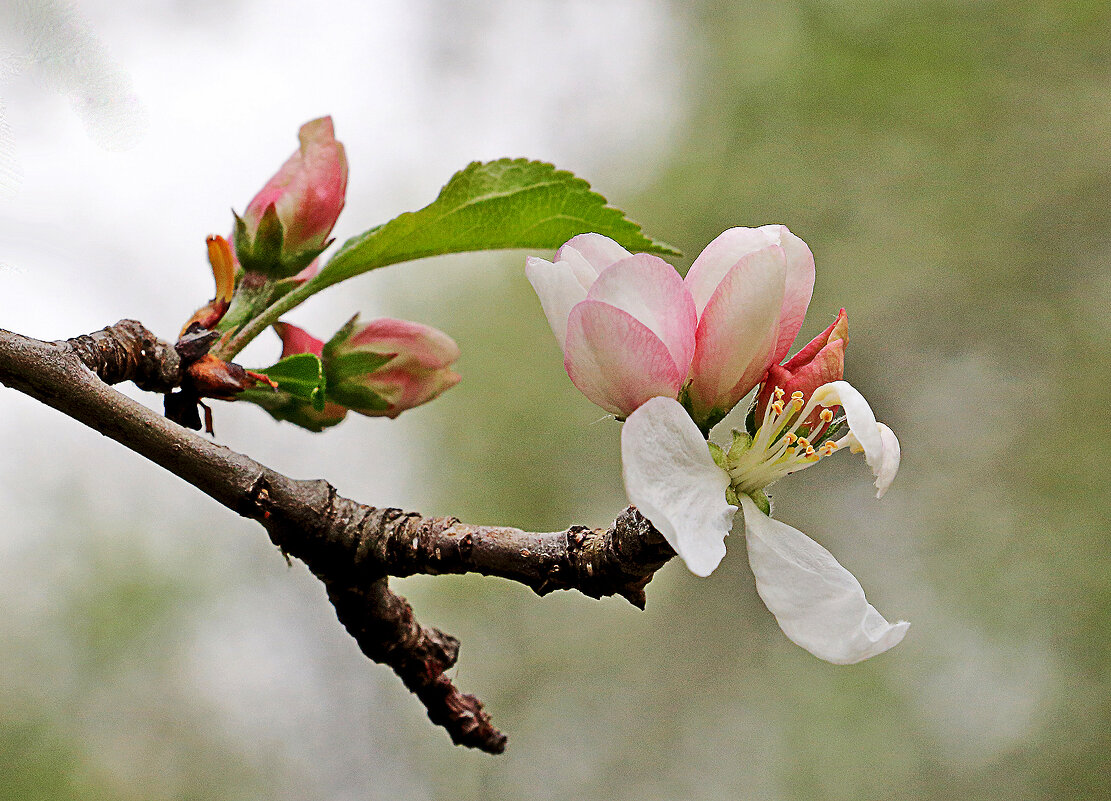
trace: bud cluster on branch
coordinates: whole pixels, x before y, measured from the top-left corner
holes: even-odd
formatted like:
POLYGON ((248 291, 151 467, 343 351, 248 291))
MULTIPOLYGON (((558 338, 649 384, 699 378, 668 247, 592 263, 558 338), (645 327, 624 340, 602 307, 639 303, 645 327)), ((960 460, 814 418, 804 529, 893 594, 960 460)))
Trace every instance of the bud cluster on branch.
POLYGON ((124 320, 103 330, 62 342, 44 342, 0 329, 0 383, 33 397, 102 433, 174 473, 230 509, 261 524, 284 554, 304 561, 325 586, 339 618, 369 658, 390 666, 427 708, 431 720, 446 729, 454 742, 496 753, 504 749, 505 739, 493 726, 476 697, 459 692, 444 673, 457 661, 458 642, 447 634, 419 623, 407 602, 389 589, 387 577, 472 572, 521 582, 541 595, 557 590, 578 590, 595 599, 616 594, 643 608, 645 585, 674 552, 642 516, 627 508, 607 531, 576 526, 562 532, 533 533, 507 527, 467 525, 454 518, 426 518, 415 512, 369 506, 341 497, 328 482, 294 480, 171 422, 108 386, 129 379, 164 393, 181 381, 180 359, 173 347, 159 340, 135 320, 124 320))

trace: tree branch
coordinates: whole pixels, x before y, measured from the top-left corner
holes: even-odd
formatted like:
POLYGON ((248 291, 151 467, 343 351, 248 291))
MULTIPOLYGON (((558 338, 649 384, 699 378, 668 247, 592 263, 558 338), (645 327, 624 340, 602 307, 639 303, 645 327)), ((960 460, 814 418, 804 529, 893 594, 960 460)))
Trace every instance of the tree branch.
POLYGON ((179 426, 111 388, 108 384, 130 379, 141 387, 166 394, 182 382, 181 360, 173 347, 157 339, 137 321, 124 320, 99 332, 62 342, 45 342, 0 330, 0 383, 27 394, 98 431, 175 474, 230 509, 261 524, 284 554, 301 559, 324 584, 341 622, 370 659, 390 666, 426 707, 431 721, 445 728, 455 743, 500 754, 506 738, 493 727, 478 698, 458 691, 443 673, 457 661, 459 643, 452 636, 418 623, 409 604, 389 589, 387 576, 474 572, 518 581, 542 595, 557 589, 574 589, 595 598, 618 594, 643 609, 645 584, 674 553, 647 520, 631 507, 622 512, 608 530, 574 526, 563 532, 534 533, 506 527, 468 525, 452 517, 427 518, 415 512, 369 506, 344 498, 326 481, 295 480, 179 426))

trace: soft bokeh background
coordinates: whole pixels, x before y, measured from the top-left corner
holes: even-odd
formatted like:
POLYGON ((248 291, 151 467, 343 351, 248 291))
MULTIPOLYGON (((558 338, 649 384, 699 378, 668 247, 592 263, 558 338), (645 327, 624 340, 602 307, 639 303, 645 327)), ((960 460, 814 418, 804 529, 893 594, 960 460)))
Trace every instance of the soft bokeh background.
MULTIPOLYGON (((331 112, 351 163, 349 203, 336 231, 340 239, 430 200, 451 173, 473 159, 528 155, 577 171, 656 236, 692 255, 727 226, 785 222, 812 245, 819 273, 805 338, 849 307, 848 376, 903 440, 904 467, 892 491, 877 504, 863 462, 840 456, 777 487, 779 516, 823 542, 859 577, 879 610, 914 622, 906 641, 890 653, 850 669, 823 664, 786 641, 756 597, 739 536, 720 571, 701 581, 672 563, 650 584, 648 611, 565 593, 539 600, 521 587, 475 576, 397 581, 424 620, 462 638, 459 685, 480 695, 512 740, 501 758, 453 748, 391 673, 361 657, 303 565, 288 566, 259 530, 115 444, 8 389, 0 400, 0 799, 949 799, 1104 799, 1111 793, 1111 581, 1103 452, 1111 362, 1111 8, 1105 2, 517 0, 513 2, 188 0, 7 0, 0 11, 0 326, 46 338, 68 337, 132 315, 167 337, 212 293, 202 247, 292 151, 300 122, 331 112)), ((292 319, 327 335, 355 311, 413 318, 442 327, 461 343, 463 383, 435 403, 392 422, 359 418, 317 437, 238 406, 217 409, 219 440, 296 476, 330 478, 345 494, 374 503, 550 531, 573 522, 605 525, 622 506, 617 426, 572 388, 516 253, 431 259, 365 276, 297 311, 292 319)), ((273 339, 247 351, 257 364, 275 355, 273 339)))

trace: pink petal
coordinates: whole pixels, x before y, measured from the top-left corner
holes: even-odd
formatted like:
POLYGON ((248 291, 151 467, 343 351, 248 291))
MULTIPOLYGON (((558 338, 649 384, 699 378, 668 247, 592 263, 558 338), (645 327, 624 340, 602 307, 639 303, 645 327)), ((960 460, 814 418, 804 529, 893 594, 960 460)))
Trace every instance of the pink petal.
POLYGON ((831 342, 841 340, 846 346, 848 341, 847 328, 847 314, 843 307, 839 312, 834 322, 805 346, 782 366, 789 372, 794 372, 810 361, 831 342))
POLYGON ((459 347, 450 336, 436 328, 415 322, 391 318, 380 318, 371 321, 360 328, 345 342, 344 349, 364 348, 380 353, 396 353, 400 359, 425 369, 443 368, 453 363, 460 355, 459 347))
POLYGON ((765 226, 765 228, 779 228, 780 244, 786 255, 787 265, 783 300, 779 320, 779 335, 773 356, 773 362, 780 362, 788 352, 802 325, 812 295, 815 277, 815 270, 813 254, 803 240, 791 233, 786 226, 765 226))
POLYGON ((664 396, 675 398, 686 376, 676 365, 664 343, 646 326, 624 311, 600 301, 589 299, 577 305, 571 312, 568 321, 565 366, 572 381, 588 399, 617 416, 625 417, 651 397, 664 396))
POLYGON ((697 312, 701 314, 724 277, 742 258, 770 246, 780 244, 777 230, 779 226, 764 226, 760 228, 732 228, 722 233, 703 249, 692 265, 686 276, 685 281, 695 301, 697 312))
POLYGON ((281 339, 283 344, 282 358, 301 353, 311 353, 319 357, 322 356, 323 341, 314 337, 303 329, 288 323, 276 322, 273 327, 281 339))
POLYGON ((343 145, 336 141, 331 117, 323 117, 304 124, 299 131, 300 148, 282 166, 250 203, 244 213, 249 232, 253 236, 266 209, 273 204, 285 230, 284 250, 294 251, 323 246, 344 205, 347 179, 347 164, 343 145))
POLYGON ((556 252, 556 261, 567 261, 583 283, 584 289, 588 289, 596 276, 604 269, 617 261, 632 256, 630 252, 613 240, 603 235, 595 233, 579 234, 568 241, 556 252))
POLYGON ((788 351, 802 324, 812 293, 814 281, 814 258, 806 244, 782 225, 766 225, 758 228, 733 228, 722 233, 703 250, 688 272, 685 280, 694 298, 699 315, 701 315, 720 282, 734 265, 746 256, 772 245, 783 247, 786 260, 783 297, 779 317, 779 332, 773 354, 775 363, 781 361, 788 351))
POLYGON ((695 418, 704 421, 711 416, 724 415, 760 381, 772 360, 777 335, 776 322, 781 308, 786 264, 783 250, 777 246, 771 246, 742 258, 721 280, 702 313, 697 329, 695 353, 692 363, 690 395, 695 418))
POLYGON ((694 353, 696 320, 694 302, 682 278, 672 266, 658 257, 640 253, 617 262, 602 271, 588 293, 588 298, 604 302, 628 313, 646 326, 664 343, 680 373, 687 374, 694 353))

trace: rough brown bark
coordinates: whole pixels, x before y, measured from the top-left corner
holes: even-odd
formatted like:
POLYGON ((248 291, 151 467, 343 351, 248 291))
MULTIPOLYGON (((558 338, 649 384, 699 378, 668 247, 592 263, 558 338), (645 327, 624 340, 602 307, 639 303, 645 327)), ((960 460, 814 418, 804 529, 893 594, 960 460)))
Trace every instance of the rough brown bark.
POLYGON ((390 666, 426 707, 431 721, 445 728, 455 743, 500 754, 506 739, 491 723, 478 698, 460 692, 444 674, 457 660, 459 644, 452 636, 418 623, 409 604, 389 589, 388 576, 474 572, 521 582, 541 595, 558 589, 578 591, 595 598, 618 594, 643 609, 645 584, 674 553, 647 520, 630 506, 605 530, 574 526, 562 532, 534 533, 508 527, 468 525, 452 517, 427 518, 415 512, 373 507, 344 498, 326 481, 295 480, 173 423, 108 386, 129 379, 141 387, 165 394, 181 384, 182 370, 179 354, 135 321, 125 320, 98 332, 62 342, 43 342, 0 329, 0 382, 35 398, 115 440, 180 477, 230 509, 261 524, 284 554, 301 559, 324 584, 340 621, 370 659, 390 666))

